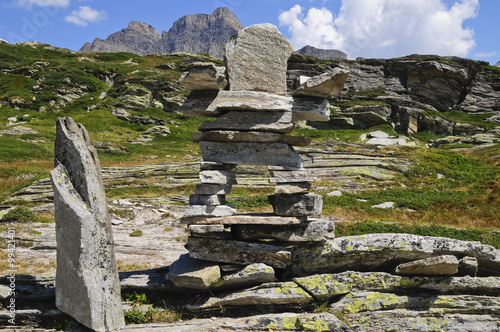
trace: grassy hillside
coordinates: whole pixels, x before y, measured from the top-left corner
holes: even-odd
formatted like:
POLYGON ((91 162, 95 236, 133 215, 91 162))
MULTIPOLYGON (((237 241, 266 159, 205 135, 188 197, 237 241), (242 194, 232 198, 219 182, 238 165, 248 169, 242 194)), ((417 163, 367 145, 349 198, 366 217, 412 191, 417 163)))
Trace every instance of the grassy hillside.
MULTIPOLYGON (((103 142, 111 149, 100 149, 99 154, 102 166, 129 165, 156 162, 191 161, 200 154, 198 146, 191 142, 191 135, 206 118, 189 118, 174 112, 175 106, 187 93, 176 81, 190 62, 201 60, 219 62, 206 56, 178 55, 139 56, 127 53, 105 54, 81 54, 44 45, 10 45, 0 42, 0 205, 12 193, 48 175, 52 165, 56 118, 70 116, 86 127, 93 142, 103 142), (125 109, 135 118, 160 120, 172 132, 167 136, 156 136, 146 145, 136 144, 139 136, 155 125, 121 120, 112 115, 112 109, 125 109), (11 130, 20 126, 30 128, 27 132, 17 133, 11 130), (9 117, 25 124, 9 126, 9 117)), ((377 221, 397 222, 407 225, 440 225, 483 230, 488 236, 499 237, 490 230, 500 230, 500 198, 499 143, 484 149, 474 149, 461 152, 437 149, 397 147, 376 152, 394 155, 411 160, 414 167, 393 180, 384 182, 366 182, 361 190, 347 192, 338 197, 326 195, 335 187, 336 183, 316 183, 317 191, 325 196, 324 215, 342 218, 347 221, 363 221, 360 225, 377 221), (388 201, 395 201, 397 209, 389 210, 375 209, 370 206, 388 201)), ((293 134, 311 136, 315 142, 346 142, 355 144, 339 145, 339 149, 350 152, 365 148, 359 142, 359 135, 377 129, 395 134, 388 125, 362 130, 336 130, 296 129, 293 134)), ((273 189, 235 188, 231 202, 242 210, 269 209, 266 197, 273 189)), ((161 196, 167 189, 151 186, 131 195, 161 196)), ((419 133, 422 146, 435 135, 419 133)), ((461 114, 450 112, 447 117, 464 119, 461 114)), ((109 193, 114 197, 124 192, 115 192, 110 189, 109 193)), ((477 116, 467 120, 472 123, 478 120, 477 116)))

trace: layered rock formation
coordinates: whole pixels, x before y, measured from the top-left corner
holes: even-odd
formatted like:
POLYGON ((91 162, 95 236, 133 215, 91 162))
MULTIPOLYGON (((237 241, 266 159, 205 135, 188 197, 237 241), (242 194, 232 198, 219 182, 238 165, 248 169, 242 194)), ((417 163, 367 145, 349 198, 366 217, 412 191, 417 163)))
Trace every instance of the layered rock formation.
MULTIPOLYGON (((313 62, 295 53, 288 63, 288 89, 294 89, 300 82, 300 75, 318 75, 334 68, 342 68, 351 71, 343 92, 329 100, 335 107, 330 122, 314 124, 318 129, 329 129, 368 128, 375 125, 389 124, 399 133, 406 134, 427 131, 437 134, 458 135, 472 135, 486 132, 481 126, 450 120, 439 114, 454 110, 474 114, 489 114, 494 115, 500 113, 500 77, 497 72, 490 68, 482 67, 477 61, 453 57, 449 58, 415 55, 393 59, 367 59, 354 62, 334 62, 325 66, 313 62)), ((497 121, 495 117, 485 121, 497 121)))
POLYGON ((104 40, 96 38, 92 44, 86 43, 80 50, 80 52, 128 52, 143 55, 151 54, 156 52, 165 53, 182 52, 205 53, 217 58, 222 58, 224 46, 232 35, 233 35, 243 27, 234 14, 227 8, 218 8, 210 15, 205 14, 187 15, 175 22, 169 31, 164 31, 161 36, 156 29, 145 23, 135 22, 131 22, 127 28, 112 34, 104 40))
POLYGON ((338 50, 328 49, 321 49, 308 45, 304 46, 304 47, 297 51, 299 53, 308 56, 312 56, 319 59, 326 60, 347 60, 348 58, 347 54, 343 52, 338 50))
POLYGON ((145 55, 154 53, 157 49, 157 45, 161 38, 161 36, 157 30, 151 26, 145 23, 137 22, 134 21, 129 23, 128 27, 118 32, 112 34, 104 40, 97 38, 91 43, 85 43, 79 52, 106 52, 110 53, 119 52, 125 52, 134 53, 140 55, 145 55))

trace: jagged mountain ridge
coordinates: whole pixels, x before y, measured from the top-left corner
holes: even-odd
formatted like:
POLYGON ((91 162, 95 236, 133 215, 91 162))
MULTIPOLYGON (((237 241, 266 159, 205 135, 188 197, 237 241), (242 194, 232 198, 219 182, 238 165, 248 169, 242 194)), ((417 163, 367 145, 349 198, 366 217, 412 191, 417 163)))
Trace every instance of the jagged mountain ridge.
POLYGON ((121 52, 128 52, 140 55, 146 55, 155 52, 157 45, 161 38, 161 36, 155 28, 145 23, 133 21, 129 23, 128 27, 118 32, 112 34, 104 40, 97 38, 91 43, 85 43, 79 52, 106 52, 110 53, 121 52))
POLYGON ((127 28, 112 34, 105 40, 96 38, 92 44, 86 43, 79 52, 128 52, 143 55, 151 54, 157 52, 163 53, 186 52, 206 53, 217 58, 222 58, 225 45, 229 39, 233 35, 243 27, 237 17, 227 8, 217 8, 211 15, 205 14, 186 15, 175 22, 169 31, 164 31, 161 36, 156 29, 145 23, 131 22, 127 28))
POLYGON ((500 67, 500 61, 498 61, 494 66, 500 67))

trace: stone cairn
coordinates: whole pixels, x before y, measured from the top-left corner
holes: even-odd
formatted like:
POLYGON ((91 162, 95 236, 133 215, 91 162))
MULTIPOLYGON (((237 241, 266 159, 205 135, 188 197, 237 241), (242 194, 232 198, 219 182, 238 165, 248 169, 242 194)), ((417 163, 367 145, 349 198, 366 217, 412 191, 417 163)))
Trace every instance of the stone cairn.
POLYGON ((190 235, 188 242, 189 256, 185 255, 172 265, 167 278, 177 286, 195 289, 208 289, 221 280, 221 271, 231 270, 231 264, 246 266, 263 263, 272 268, 286 269, 293 263, 291 252, 266 240, 271 240, 291 246, 298 246, 313 242, 323 242, 334 237, 334 222, 311 218, 322 213, 322 196, 310 192, 314 179, 309 176, 302 159, 292 146, 306 146, 310 144, 310 138, 287 135, 294 129, 294 123, 300 121, 328 121, 330 113, 328 98, 340 92, 348 75, 348 71, 337 69, 313 78, 301 77, 301 84, 292 96, 287 96, 286 72, 287 62, 293 51, 291 43, 271 24, 249 26, 233 36, 226 46, 225 57, 228 81, 224 74, 224 68, 217 68, 211 63, 193 63, 181 79, 181 83, 192 92, 183 108, 186 114, 193 116, 216 116, 217 120, 203 122, 192 140, 199 143, 203 158, 199 175, 201 182, 189 199, 189 205, 181 221, 189 225, 190 235), (271 174, 270 183, 275 184, 275 195, 268 196, 275 213, 263 214, 237 214, 235 208, 226 204, 226 196, 237 182, 234 170, 238 164, 267 165, 271 174), (195 276, 197 270, 204 270, 204 277, 195 276))

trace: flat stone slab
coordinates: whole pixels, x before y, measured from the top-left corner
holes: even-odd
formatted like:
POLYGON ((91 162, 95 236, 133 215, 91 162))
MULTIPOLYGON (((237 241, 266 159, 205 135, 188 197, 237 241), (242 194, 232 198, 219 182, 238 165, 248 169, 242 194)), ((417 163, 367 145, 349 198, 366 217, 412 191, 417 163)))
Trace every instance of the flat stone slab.
POLYGON ((292 132, 294 127, 292 123, 292 114, 289 112, 260 112, 238 111, 231 111, 219 117, 213 121, 206 121, 202 123, 198 129, 201 131, 216 131, 220 130, 239 131, 251 131, 272 132, 286 134, 292 132))
POLYGON ((265 132, 256 132, 226 131, 210 131, 208 132, 197 132, 193 133, 193 142, 196 143, 203 141, 238 142, 272 143, 281 143, 288 144, 292 146, 299 146, 304 147, 310 145, 311 141, 309 137, 298 136, 294 136, 265 132))
POLYGON ((449 292, 456 292, 464 294, 469 293, 500 294, 500 278, 494 277, 472 278, 468 276, 464 277, 417 277, 399 276, 381 272, 362 272, 348 271, 343 273, 333 274, 322 274, 292 279, 302 287, 317 300, 324 301, 336 296, 354 292, 377 291, 388 292, 408 290, 412 289, 415 290, 436 291, 444 293, 449 292))
POLYGON ((195 237, 199 237, 219 239, 232 239, 231 231, 226 231, 224 225, 215 224, 217 225, 189 225, 189 230, 191 235, 195 237))
POLYGON ((271 183, 294 183, 313 182, 317 179, 309 176, 309 172, 305 169, 303 170, 291 171, 287 171, 271 170, 271 174, 273 177, 268 181, 271 183))
POLYGON ((231 38, 226 45, 224 58, 227 68, 231 91, 247 90, 254 91, 260 91, 282 95, 286 95, 287 91, 286 79, 287 63, 289 58, 293 51, 292 45, 288 39, 281 34, 276 26, 267 23, 255 25, 242 29, 231 38))
POLYGON ((222 284, 219 288, 242 288, 254 286, 276 281, 275 272, 272 267, 262 263, 257 263, 246 266, 242 270, 232 274, 227 275, 223 277, 222 284))
POLYGON ((280 143, 258 143, 236 142, 223 142, 201 141, 200 144, 203 160, 216 162, 240 164, 260 165, 283 166, 297 168, 303 168, 304 162, 300 155, 289 145, 280 143))
POLYGON ((230 194, 232 189, 232 185, 228 184, 224 185, 214 184, 205 184, 201 183, 203 184, 197 184, 195 190, 195 194, 200 195, 226 195, 230 194))
POLYGON ((230 184, 230 185, 237 184, 237 181, 234 172, 227 171, 221 170, 203 170, 199 172, 199 178, 202 183, 215 184, 223 185, 230 184))
POLYGON ((222 308, 231 308, 253 306, 257 304, 262 305, 295 305, 299 304, 304 305, 312 302, 313 298, 294 282, 286 282, 284 283, 273 283, 238 292, 229 293, 216 297, 211 297, 205 302, 199 305, 191 305, 185 306, 185 310, 194 311, 222 308))
POLYGON ((225 205, 226 203, 226 199, 225 195, 205 195, 193 194, 189 196, 189 204, 192 205, 207 205, 211 206, 218 205, 225 205))
POLYGON ((278 111, 291 112, 293 107, 293 98, 291 97, 277 95, 260 91, 220 91, 216 97, 207 109, 207 111, 219 114, 229 111, 239 110, 240 111, 278 111))
POLYGON ((311 193, 306 194, 298 194, 276 195, 269 196, 269 200, 274 209, 274 213, 281 216, 294 216, 298 217, 305 216, 314 216, 322 214, 323 196, 311 193))
POLYGON ((185 211, 183 218, 203 217, 207 218, 214 217, 222 217, 234 215, 236 213, 236 209, 234 207, 227 205, 216 205, 212 206, 204 205, 189 205, 185 211))
POLYGON ((406 234, 369 234, 369 235, 346 237, 340 237, 321 245, 304 248, 294 248, 293 254, 294 269, 299 273, 305 273, 309 274, 339 272, 347 270, 362 270, 366 271, 381 270, 393 271, 396 266, 402 263, 442 255, 454 255, 460 257, 467 256, 477 258, 479 265, 479 276, 500 276, 500 251, 489 245, 483 245, 478 242, 470 242, 446 238, 422 236, 406 234))
POLYGON ((198 260, 191 257, 187 254, 179 256, 181 257, 171 265, 168 273, 165 278, 173 283, 176 287, 183 288, 201 290, 208 289, 219 282, 221 278, 221 272, 219 266, 214 263, 198 260))
POLYGON ((298 224, 306 220, 306 218, 288 217, 284 217, 278 216, 274 214, 258 213, 254 213, 252 214, 236 214, 228 217, 210 218, 182 218, 180 222, 184 224, 199 224, 214 225, 218 224, 223 225, 235 225, 239 224, 248 225, 291 225, 298 224))
POLYGON ((306 222, 296 225, 283 226, 267 225, 234 225, 231 227, 233 233, 237 239, 248 241, 249 240, 253 240, 270 239, 278 241, 291 242, 323 242, 329 239, 333 239, 335 236, 334 230, 336 224, 332 221, 320 220, 316 220, 311 222, 306 222))
POLYGON ((329 98, 341 92, 348 77, 349 73, 348 71, 340 68, 335 68, 335 69, 326 73, 310 78, 304 83, 299 86, 294 92, 294 96, 308 96, 324 98, 329 98))
POLYGON ((289 194, 306 193, 310 191, 312 187, 312 183, 306 182, 308 183, 277 183, 275 187, 275 193, 278 194, 289 194))
POLYGON ((459 263, 458 259, 452 255, 446 255, 442 256, 437 256, 415 261, 410 262, 398 265, 395 270, 395 273, 399 275, 425 275, 429 276, 438 275, 446 275, 450 276, 458 273, 458 269, 459 263))
POLYGON ((262 243, 258 243, 235 241, 212 239, 193 237, 188 237, 188 245, 189 255, 194 258, 210 261, 225 263, 247 265, 255 263, 262 263, 277 268, 286 268, 291 262, 291 255, 286 246, 279 246, 262 243))

